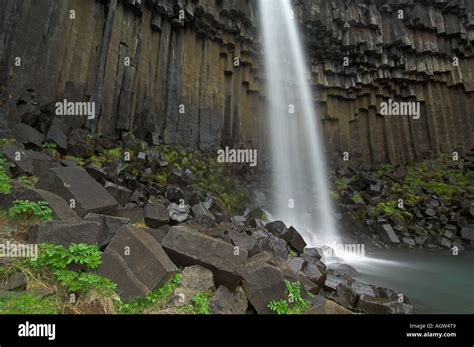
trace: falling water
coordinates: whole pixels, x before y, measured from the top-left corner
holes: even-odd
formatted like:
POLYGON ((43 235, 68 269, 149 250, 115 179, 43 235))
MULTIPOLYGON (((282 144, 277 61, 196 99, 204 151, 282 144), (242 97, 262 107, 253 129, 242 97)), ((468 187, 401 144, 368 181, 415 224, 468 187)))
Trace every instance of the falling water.
POLYGON ((300 229, 309 245, 331 244, 337 241, 335 224, 333 218, 318 118, 314 106, 305 57, 295 17, 290 0, 260 0, 260 12, 263 37, 268 100, 268 122, 270 130, 273 183, 276 197, 273 208, 273 216, 300 229))

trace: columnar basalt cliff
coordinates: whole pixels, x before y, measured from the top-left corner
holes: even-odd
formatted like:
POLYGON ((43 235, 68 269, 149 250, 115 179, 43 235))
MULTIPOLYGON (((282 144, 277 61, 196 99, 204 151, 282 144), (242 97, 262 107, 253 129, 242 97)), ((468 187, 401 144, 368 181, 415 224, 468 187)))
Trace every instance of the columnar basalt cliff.
POLYGON ((256 33, 253 7, 247 1, 227 0, 222 1, 160 0, 118 0, 105 1, 83 0, 53 1, 7 0, 0 10, 3 33, 0 49, 3 79, 8 81, 2 90, 8 100, 6 110, 9 121, 19 122, 25 114, 40 113, 40 106, 66 98, 71 101, 95 101, 98 109, 96 123, 87 124, 101 133, 116 137, 122 132, 132 131, 143 138, 155 134, 155 141, 181 144, 187 147, 206 149, 224 143, 246 142, 252 135, 252 129, 259 129, 254 123, 259 121, 259 100, 257 95, 256 64, 252 48, 256 33), (18 56, 21 60, 21 68, 14 65, 18 56))
MULTIPOLYGON (((96 102, 98 115, 94 121, 81 124, 117 139, 124 132, 133 132, 140 138, 206 150, 217 146, 245 144, 263 149, 267 136, 264 113, 264 83, 258 34, 257 2, 236 0, 107 0, 76 0, 58 1, 6 0, 0 11, 2 22, 0 53, 4 113, 10 122, 30 122, 51 110, 50 103, 63 100, 96 102)), ((462 0, 401 0, 385 1, 295 0, 298 11, 296 18, 302 22, 312 65, 312 80, 328 146, 338 159, 347 151, 352 162, 367 165, 383 162, 400 163, 473 147, 474 82, 473 77, 474 3, 462 0), (380 104, 389 100, 420 102, 421 114, 419 119, 407 116, 384 116, 380 114, 380 104)), ((79 125, 76 120, 70 120, 71 128, 79 125)), ((41 125, 36 126, 50 127, 51 122, 41 125)))
POLYGON ((410 0, 370 1, 309 0, 301 1, 300 16, 305 24, 307 41, 311 50, 313 81, 317 88, 316 97, 319 101, 325 132, 328 140, 339 153, 348 151, 352 160, 367 164, 384 162, 403 163, 435 155, 441 152, 450 153, 455 150, 470 149, 474 143, 474 74, 472 70, 474 63, 473 49, 474 33, 474 1, 424 1, 410 0), (380 105, 389 99, 404 101, 418 101, 421 105, 421 115, 418 120, 407 116, 381 116, 380 105))

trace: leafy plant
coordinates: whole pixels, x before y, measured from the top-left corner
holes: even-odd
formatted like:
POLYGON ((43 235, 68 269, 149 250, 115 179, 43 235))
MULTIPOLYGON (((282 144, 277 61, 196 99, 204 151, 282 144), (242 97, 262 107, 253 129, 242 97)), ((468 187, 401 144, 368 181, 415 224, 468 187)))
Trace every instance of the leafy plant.
POLYGON ((287 299, 273 300, 269 302, 268 307, 270 309, 278 314, 303 314, 310 308, 311 304, 308 300, 304 299, 301 294, 301 283, 298 281, 292 282, 285 280, 286 285, 288 293, 287 299))
POLYGON ((45 143, 42 145, 43 149, 49 149, 56 150, 57 148, 57 144, 53 143, 45 143))
POLYGON ((209 305, 209 294, 206 292, 201 292, 193 296, 192 301, 194 304, 194 312, 198 314, 210 314, 209 305))
POLYGON ((117 285, 108 279, 91 272, 78 272, 67 269, 68 265, 73 264, 80 264, 92 270, 98 267, 101 262, 101 253, 99 248, 96 244, 90 245, 81 243, 79 244, 72 244, 65 248, 61 245, 49 244, 42 244, 37 259, 30 259, 30 266, 37 271, 44 270, 51 271, 58 283, 71 292, 83 291, 84 292, 100 289, 115 290, 117 285))
POLYGON ((114 290, 117 288, 117 284, 104 277, 98 275, 94 273, 88 272, 78 272, 67 270, 57 270, 53 272, 55 277, 60 284, 65 287, 71 292, 84 291, 88 291, 99 288, 104 289, 114 290))
POLYGON ((21 185, 28 187, 34 187, 36 183, 37 179, 36 177, 31 177, 24 175, 20 176, 19 175, 18 179, 21 185))
POLYGON ((152 307, 156 308, 161 309, 165 307, 168 299, 175 289, 180 283, 182 277, 180 273, 176 273, 170 281, 165 284, 161 287, 144 296, 145 297, 131 299, 128 303, 123 303, 119 305, 118 311, 122 313, 129 314, 133 314, 142 313, 148 308, 152 307))
POLYGON ((63 245, 51 244, 42 244, 40 247, 40 251, 36 259, 31 259, 30 263, 33 268, 37 270, 45 267, 54 270, 65 270, 69 264, 81 264, 91 269, 97 268, 101 262, 101 253, 97 244, 85 244, 81 243, 79 244, 70 244, 66 250, 63 245))
POLYGON ((46 201, 41 201, 35 202, 27 200, 15 200, 12 205, 8 211, 8 215, 11 217, 27 217, 25 218, 38 217, 42 221, 48 221, 53 219, 53 210, 51 209, 46 201))

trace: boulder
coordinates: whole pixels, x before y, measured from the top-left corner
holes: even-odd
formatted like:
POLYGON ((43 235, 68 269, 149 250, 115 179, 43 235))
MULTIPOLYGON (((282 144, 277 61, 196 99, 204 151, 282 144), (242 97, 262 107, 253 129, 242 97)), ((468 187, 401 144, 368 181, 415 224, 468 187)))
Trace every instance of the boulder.
POLYGON ((75 210, 81 217, 90 212, 94 212, 98 213, 106 211, 117 205, 117 201, 108 193, 106 189, 89 176, 83 168, 77 167, 63 167, 59 168, 54 168, 49 170, 48 174, 41 176, 39 181, 36 187, 51 191, 69 201, 74 198, 75 206, 75 210))
POLYGON ((198 224, 200 224, 210 228, 211 227, 215 226, 215 218, 213 214, 205 207, 203 203, 198 203, 200 204, 197 204, 192 207, 192 211, 194 218, 198 224))
POLYGON ((290 227, 289 230, 291 234, 291 238, 289 242, 288 242, 290 246, 298 252, 298 254, 301 254, 306 246, 307 245, 303 238, 300 234, 294 227, 290 227))
POLYGON ((103 252, 102 263, 97 270, 98 274, 107 278, 118 284, 119 293, 123 299, 127 299, 144 296, 165 283, 171 279, 178 269, 170 259, 157 241, 145 231, 135 227, 127 225, 122 228, 103 252))
POLYGON ((84 218, 84 221, 90 221, 95 222, 100 224, 102 229, 101 234, 101 238, 99 241, 99 245, 105 245, 109 244, 118 231, 125 225, 129 224, 130 222, 129 218, 124 218, 111 216, 92 213, 88 213, 84 218))
POLYGON ((171 221, 177 223, 181 223, 187 220, 189 215, 190 210, 190 206, 186 204, 180 204, 172 203, 168 206, 168 210, 169 216, 171 221))
POLYGON ((236 295, 231 293, 227 287, 220 285, 211 298, 209 303, 209 307, 212 313, 217 314, 245 314, 247 309, 246 305, 242 303, 236 295))
POLYGON ((345 308, 341 305, 333 301, 325 299, 324 297, 320 296, 315 296, 315 298, 324 298, 324 300, 320 299, 321 302, 313 305, 309 311, 308 310, 307 314, 328 314, 332 315, 347 314, 353 314, 351 311, 345 308))
POLYGON ((29 242, 36 243, 52 243, 67 246, 72 243, 84 243, 91 244, 96 243, 102 246, 101 242, 105 237, 103 229, 100 223, 90 221, 72 222, 52 221, 47 223, 32 225, 28 232, 29 238, 29 242))
POLYGON ((166 236, 170 229, 170 227, 169 225, 165 225, 157 229, 145 228, 141 228, 144 230, 148 233, 153 237, 161 244, 163 240, 166 236))
POLYGON ((343 283, 347 284, 347 279, 331 275, 327 275, 327 277, 324 284, 324 289, 328 291, 329 292, 334 292, 337 290, 337 286, 341 283, 343 283))
POLYGON ((27 284, 27 278, 25 274, 21 272, 15 272, 5 277, 0 277, 0 290, 7 291, 8 291, 20 288, 25 288, 27 284))
POLYGON ((154 202, 153 204, 147 204, 143 210, 144 218, 146 226, 153 228, 158 228, 169 223, 170 217, 169 219, 169 214, 167 208, 163 204, 158 202, 154 202))
POLYGON ((257 243, 259 249, 272 253, 276 258, 284 260, 288 259, 289 253, 288 249, 287 244, 284 240, 274 235, 270 235, 267 237, 258 238, 257 243))
POLYGON ((361 295, 365 295, 375 297, 379 296, 379 293, 376 287, 372 285, 361 282, 354 279, 352 279, 350 287, 351 287, 352 291, 360 296, 361 295))
POLYGON ((279 300, 287 297, 287 290, 285 280, 293 282, 299 280, 290 267, 286 263, 275 258, 269 252, 262 252, 249 259, 244 270, 244 278, 243 285, 249 301, 258 314, 266 314, 275 313, 268 308, 268 303, 272 300, 279 300))
POLYGON ((267 230, 274 235, 282 239, 286 242, 290 242, 292 235, 292 233, 286 226, 282 221, 272 221, 274 222, 267 223, 265 226, 266 230, 267 230))
POLYGON ((18 143, 29 144, 33 144, 37 146, 37 147, 41 147, 44 139, 44 135, 39 132, 35 129, 28 125, 24 124, 18 124, 12 127, 12 132, 18 143))
POLYGON ((175 307, 182 307, 193 304, 192 300, 195 295, 199 293, 200 292, 196 289, 184 287, 177 287, 173 292, 168 299, 168 306, 175 307))
POLYGON ((207 236, 187 226, 181 225, 172 227, 162 242, 163 247, 173 261, 179 266, 201 265, 211 270, 214 275, 215 283, 224 285, 230 289, 234 289, 242 278, 240 271, 243 267, 247 259, 247 251, 243 249, 236 251, 233 245, 218 239, 207 236))
POLYGON ((452 248, 452 241, 444 237, 442 237, 440 241, 440 245, 445 248, 450 249, 452 248))
POLYGON ((288 261, 288 264, 292 270, 296 273, 297 273, 302 270, 304 265, 305 265, 305 261, 303 258, 295 257, 294 258, 290 258, 288 261))
POLYGON ((45 138, 45 141, 52 142, 56 144, 61 150, 66 150, 67 148, 67 136, 61 131, 60 127, 56 126, 51 126, 45 138))
POLYGON ((373 314, 413 314, 414 312, 413 306, 405 303, 401 303, 396 300, 392 300, 387 298, 375 298, 371 296, 365 295, 361 295, 357 303, 357 309, 363 312, 373 314))
POLYGON ((398 237, 390 224, 384 224, 380 226, 379 232, 380 236, 384 242, 389 243, 399 244, 400 242, 398 237))
POLYGON ((233 245, 246 250, 249 254, 251 257, 251 253, 257 243, 257 239, 252 236, 248 235, 244 232, 240 232, 233 230, 228 231, 228 236, 230 240, 233 245))
POLYGON ((133 224, 141 222, 144 220, 143 209, 143 208, 136 205, 132 203, 128 203, 130 204, 126 204, 123 208, 122 206, 118 206, 106 212, 103 212, 109 215, 129 219, 131 224, 133 224))
POLYGON ((302 258, 309 263, 315 263, 321 259, 323 255, 323 251, 321 249, 315 248, 305 248, 303 252, 302 258))
POLYGON ((317 265, 313 264, 307 264, 307 266, 303 268, 303 273, 313 282, 317 284, 321 287, 324 286, 327 276, 326 272, 322 271, 321 270, 317 265))
POLYGON ((61 166, 59 163, 53 162, 51 158, 45 153, 22 149, 12 144, 6 144, 2 146, 2 152, 9 161, 15 164, 15 167, 11 169, 13 176, 17 176, 23 174, 28 174, 39 177, 52 168, 61 166))
MULTIPOLYGON (((132 191, 125 187, 116 184, 111 182, 106 182, 104 186, 105 188, 114 199, 121 205, 125 205, 129 200, 132 194, 132 191)), ((89 171, 88 172, 90 175, 89 171)))
POLYGON ((350 286, 344 283, 340 283, 337 287, 336 289, 337 301, 345 307, 351 308, 355 308, 359 296, 358 294, 354 292, 350 286))
POLYGON ((462 239, 470 241, 474 241, 474 228, 468 227, 463 227, 461 230, 460 234, 461 238, 462 239))
POLYGON ((107 173, 105 169, 91 163, 89 163, 84 166, 84 168, 89 175, 95 180, 101 182, 105 180, 107 176, 107 173))
POLYGON ((202 266, 198 265, 194 265, 185 268, 182 273, 181 286, 187 288, 195 289, 198 291, 211 291, 215 290, 214 279, 212 271, 202 266))

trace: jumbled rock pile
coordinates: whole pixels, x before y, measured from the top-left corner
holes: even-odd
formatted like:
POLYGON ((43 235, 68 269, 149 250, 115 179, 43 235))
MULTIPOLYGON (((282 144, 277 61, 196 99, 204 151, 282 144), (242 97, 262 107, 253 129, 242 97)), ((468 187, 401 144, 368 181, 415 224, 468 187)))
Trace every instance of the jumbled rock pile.
POLYGON ((363 236, 368 236, 380 247, 411 247, 439 248, 459 253, 469 246, 474 244, 474 165, 474 152, 467 154, 464 158, 457 161, 447 158, 424 162, 407 166, 395 166, 385 165, 372 170, 356 169, 351 167, 341 168, 335 172, 333 196, 341 207, 342 223, 346 229, 363 236))
MULTIPOLYGON (((229 314, 258 313, 274 313, 268 306, 272 300, 288 299, 288 283, 300 282, 302 294, 311 304, 306 312, 315 314, 365 312, 372 313, 409 313, 414 311, 407 301, 399 302, 395 294, 388 290, 375 288, 331 273, 321 259, 321 250, 308 248, 298 230, 279 221, 267 221, 266 213, 260 208, 251 209, 245 204, 238 208, 239 200, 219 192, 214 183, 208 188, 197 179, 202 173, 203 161, 193 160, 199 153, 166 152, 164 148, 150 147, 145 143, 126 136, 118 143, 106 138, 80 140, 79 132, 65 138, 67 143, 56 143, 55 149, 41 149, 38 134, 24 125, 16 143, 3 145, 1 151, 6 159, 16 166, 9 172, 13 186, 8 194, 0 194, 0 206, 5 210, 16 200, 47 201, 54 214, 54 220, 32 225, 27 232, 28 242, 68 245, 75 243, 97 243, 103 252, 102 262, 96 272, 118 284, 118 294, 126 301, 143 296, 164 285, 181 269, 182 281, 168 301, 167 308, 159 313, 176 313, 201 290, 210 293, 209 307, 212 312, 229 314), (36 176, 38 182, 34 188, 20 184, 19 175, 36 176), (185 166, 171 165, 175 155, 185 155, 185 166), (70 150, 83 156, 79 158, 68 157, 70 150)), ((217 176, 229 184, 234 184, 221 171, 217 176)), ((0 290, 9 291, 10 287, 0 286, 0 290)), ((470 236, 467 228, 462 235, 470 236)))

